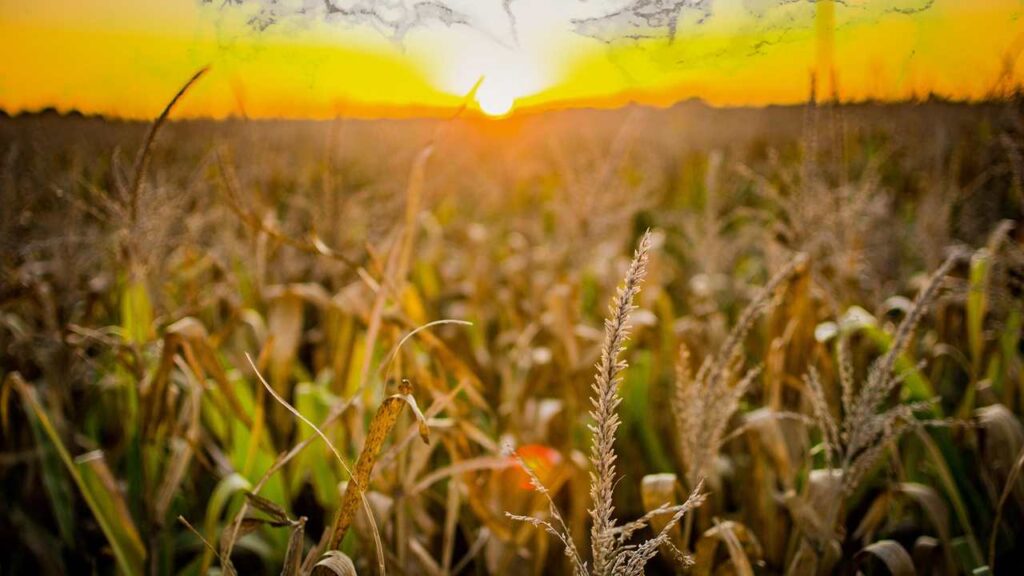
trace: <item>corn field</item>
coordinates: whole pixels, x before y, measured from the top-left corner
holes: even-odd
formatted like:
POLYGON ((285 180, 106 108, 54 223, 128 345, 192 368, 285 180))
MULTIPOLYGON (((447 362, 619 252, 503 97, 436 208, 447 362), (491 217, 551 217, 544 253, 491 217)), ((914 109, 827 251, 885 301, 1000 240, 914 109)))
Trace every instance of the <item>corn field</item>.
POLYGON ((1015 574, 1024 559, 1024 226, 1024 107, 1019 99, 975 104, 944 102, 716 109, 690 102, 663 109, 552 111, 494 121, 465 116, 436 120, 173 120, 174 101, 151 123, 39 114, 0 119, 0 574, 236 575, 709 574, 1015 574))

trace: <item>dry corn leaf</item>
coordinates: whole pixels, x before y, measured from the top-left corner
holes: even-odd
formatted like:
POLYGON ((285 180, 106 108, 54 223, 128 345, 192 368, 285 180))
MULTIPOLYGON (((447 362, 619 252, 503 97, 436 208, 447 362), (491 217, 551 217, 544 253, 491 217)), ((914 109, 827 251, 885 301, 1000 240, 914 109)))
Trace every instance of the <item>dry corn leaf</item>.
POLYGON ((409 548, 419 564, 420 571, 416 573, 432 576, 439 576, 445 573, 441 567, 433 557, 430 551, 429 552, 417 538, 411 538, 408 542, 409 548))
POLYGON ((894 491, 909 498, 918 504, 925 513, 947 551, 950 549, 951 530, 948 507, 943 499, 935 489, 929 486, 918 483, 906 482, 894 485, 894 491))
MULTIPOLYGON (((641 482, 641 497, 645 512, 651 512, 666 505, 673 506, 678 504, 678 495, 679 487, 676 475, 671 473, 645 475, 641 482)), ((670 518, 668 515, 657 515, 650 519, 650 526, 655 533, 660 533, 670 518)), ((682 537, 677 524, 673 529, 673 535, 682 537)))
POLYGON ((783 502, 789 511, 795 523, 809 540, 818 545, 825 545, 836 538, 829 511, 835 509, 842 492, 842 474, 840 470, 812 470, 809 475, 805 494, 799 495, 792 491, 787 492, 783 497, 783 502))
POLYGON ((748 429, 754 431, 755 435, 748 435, 752 440, 756 439, 758 443, 767 454, 773 465, 788 489, 794 485, 798 471, 791 454, 798 453, 792 445, 797 443, 786 431, 783 427, 783 413, 765 407, 750 412, 744 415, 742 429, 748 429))
POLYGON ((250 491, 245 494, 246 500, 251 506, 267 515, 271 521, 283 525, 290 524, 292 521, 285 510, 279 505, 250 491))
MULTIPOLYGON (((676 475, 671 473, 644 475, 641 484, 641 498, 646 514, 664 506, 675 506, 679 504, 679 496, 681 489, 676 475)), ((687 548, 680 524, 676 523, 670 529, 668 535, 669 541, 676 550, 683 550, 687 548)), ((671 514, 658 514, 650 518, 649 526, 654 534, 660 534, 671 519, 671 514)), ((661 548, 663 554, 669 557, 674 557, 672 547, 666 545, 661 548)))
POLYGON ((800 576, 818 574, 818 554, 806 538, 800 538, 797 550, 790 561, 786 573, 787 576, 800 576))
POLYGON ((866 513, 865 513, 853 534, 853 538, 859 540, 866 542, 873 540, 874 536, 883 526, 885 522, 891 520, 893 500, 893 495, 891 491, 885 491, 878 495, 872 502, 866 513))
POLYGON ((855 556, 855 562, 862 566, 870 556, 881 561, 887 568, 892 576, 915 576, 916 572, 912 558, 898 542, 891 540, 880 540, 869 545, 860 550, 855 556))
MULTIPOLYGON (((399 389, 399 394, 388 397, 380 406, 372 419, 365 443, 355 466, 354 477, 347 487, 327 541, 327 549, 332 550, 338 548, 353 519, 354 513, 369 482, 374 465, 385 440, 397 421, 403 405, 408 404, 412 389, 408 381, 404 381, 399 389)), ((425 434, 421 427, 421 438, 425 434)))
POLYGON ((330 550, 315 565, 315 567, 325 569, 339 576, 358 576, 354 564, 350 558, 345 554, 337 550, 330 550))
POLYGON ((751 556, 755 557, 755 562, 760 562, 762 551, 760 544, 752 532, 742 524, 732 521, 716 521, 716 525, 706 531, 697 542, 692 573, 696 576, 709 576, 715 572, 716 552, 720 543, 725 544, 731 564, 732 570, 739 576, 754 576, 753 567, 751 561, 751 556))
POLYGON ((285 555, 281 576, 300 576, 303 556, 304 532, 306 521, 306 517, 300 517, 298 520, 293 522, 285 555))
POLYGON ((292 371, 292 365, 300 343, 303 320, 303 299, 292 291, 285 291, 271 300, 268 306, 267 322, 272 341, 270 356, 270 380, 275 389, 279 392, 283 391, 292 371))

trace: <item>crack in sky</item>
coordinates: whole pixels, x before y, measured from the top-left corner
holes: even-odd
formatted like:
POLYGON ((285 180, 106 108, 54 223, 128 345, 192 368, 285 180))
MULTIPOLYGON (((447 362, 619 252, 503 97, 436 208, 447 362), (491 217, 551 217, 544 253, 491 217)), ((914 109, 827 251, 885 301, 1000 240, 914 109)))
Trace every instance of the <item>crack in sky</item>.
MULTIPOLYGON (((287 19, 317 18, 372 27, 392 41, 400 44, 411 30, 438 24, 448 27, 463 26, 479 30, 483 28, 488 12, 499 11, 506 23, 511 42, 496 38, 499 42, 517 44, 520 21, 525 17, 539 19, 550 17, 546 12, 535 10, 528 14, 517 14, 517 0, 223 0, 223 6, 258 6, 258 12, 249 18, 249 25, 257 30, 264 30, 287 19)), ((573 16, 564 23, 567 29, 607 44, 664 39, 671 43, 679 36, 679 24, 685 13, 694 13, 697 17, 691 25, 699 26, 714 16, 714 0, 626 0, 622 1, 564 0, 558 6, 568 6, 573 16)), ((846 0, 833 0, 839 6, 864 12, 893 13, 911 16, 926 11, 934 6, 936 0, 871 0, 849 4, 846 0)), ((801 4, 813 6, 817 0, 743 0, 742 9, 756 21, 761 19, 768 28, 772 27, 769 16, 776 10, 801 4)))
MULTIPOLYGON (((461 27, 480 34, 492 44, 513 51, 522 48, 520 41, 524 31, 535 29, 540 22, 548 30, 563 30, 568 34, 591 39, 607 46, 609 58, 614 60, 615 47, 630 46, 649 56, 651 63, 668 68, 706 63, 706 57, 726 57, 730 54, 746 57, 763 56, 781 44, 800 39, 798 30, 814 28, 818 0, 748 0, 726 5, 739 12, 730 13, 728 33, 733 39, 727 47, 693 51, 694 43, 688 40, 704 34, 705 24, 726 8, 712 0, 549 0, 549 4, 524 0, 222 0, 224 6, 245 7, 254 11, 248 21, 252 29, 262 31, 286 21, 318 19, 353 26, 371 27, 404 51, 408 35, 416 29, 461 27)), ((837 10, 846 14, 836 22, 837 29, 855 23, 865 23, 889 14, 911 17, 933 8, 936 0, 833 0, 837 10)))
MULTIPOLYGON (((479 0, 472 5, 464 6, 450 0, 224 0, 221 6, 230 8, 247 7, 257 7, 256 12, 248 18, 247 24, 255 30, 261 32, 285 22, 317 19, 349 25, 370 27, 395 44, 402 45, 408 33, 416 29, 438 24, 446 27, 463 26, 483 31, 483 26, 478 14, 482 5, 485 11, 491 5, 499 6, 507 16, 513 40, 515 39, 515 18, 512 8, 513 0, 479 0)), ((489 38, 499 44, 509 44, 503 39, 488 33, 489 38)), ((212 0, 203 0, 205 4, 212 0)))
POLYGON ((636 40, 664 38, 671 42, 676 38, 678 21, 684 9, 700 12, 699 23, 711 16, 712 0, 634 0, 625 6, 609 13, 590 17, 572 19, 572 23, 577 33, 608 43, 623 40, 636 40))

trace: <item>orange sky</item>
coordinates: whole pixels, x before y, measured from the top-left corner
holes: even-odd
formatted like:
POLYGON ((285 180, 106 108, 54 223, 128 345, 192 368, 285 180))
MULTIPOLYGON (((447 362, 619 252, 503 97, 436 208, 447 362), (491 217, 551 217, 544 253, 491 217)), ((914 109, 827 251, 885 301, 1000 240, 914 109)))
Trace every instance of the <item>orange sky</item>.
POLYGON ((478 93, 485 108, 515 103, 515 110, 572 105, 610 106, 633 100, 664 106, 694 96, 719 105, 757 105, 800 102, 807 99, 811 70, 831 66, 842 99, 900 99, 934 92, 953 98, 981 98, 1024 80, 1024 64, 1019 56, 1024 46, 1024 4, 1019 0, 851 0, 842 4, 799 2, 785 5, 773 0, 718 0, 708 14, 684 9, 675 21, 675 33, 602 23, 596 33, 572 24, 582 6, 591 11, 593 3, 518 0, 512 4, 515 28, 502 12, 486 11, 488 0, 470 2, 473 25, 444 26, 435 22, 411 29, 399 42, 361 23, 332 21, 319 15, 285 16, 262 32, 247 24, 256 7, 226 8, 193 0, 0 0, 0 106, 11 113, 45 107, 138 118, 152 117, 193 71, 207 64, 212 68, 176 110, 176 116, 329 117, 344 114, 356 116, 401 116, 449 113, 482 74, 485 78, 478 93), (623 38, 631 34, 651 37, 636 41, 623 38))

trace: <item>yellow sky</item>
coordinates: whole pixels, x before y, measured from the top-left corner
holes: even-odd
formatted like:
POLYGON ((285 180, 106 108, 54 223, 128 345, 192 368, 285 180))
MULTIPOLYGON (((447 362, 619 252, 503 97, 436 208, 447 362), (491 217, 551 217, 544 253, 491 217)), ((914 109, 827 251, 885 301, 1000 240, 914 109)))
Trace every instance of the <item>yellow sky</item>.
MULTIPOLYGON (((574 0, 518 0, 512 4, 515 28, 502 10, 485 10, 488 0, 463 0, 473 24, 447 26, 434 21, 412 29, 398 43, 365 24, 332 20, 317 14, 283 16, 263 32, 246 23, 258 7, 226 8, 193 0, 0 0, 0 107, 12 112, 50 107, 131 117, 152 117, 195 69, 208 64, 212 68, 181 104, 177 116, 327 117, 343 114, 362 116, 400 116, 449 112, 482 74, 486 77, 479 90, 483 101, 515 100, 516 109, 571 105, 607 106, 634 100, 659 105, 697 96, 719 106, 800 102, 808 97, 810 72, 822 65, 822 46, 832 63, 839 95, 845 99, 896 99, 933 92, 956 98, 979 98, 1024 79, 1024 3, 1020 0, 854 0, 834 6, 833 32, 822 36, 815 2, 780 3, 776 0, 717 0, 709 12, 682 10, 672 39, 665 30, 638 28, 635 22, 603 22, 594 30, 577 26, 582 5, 588 17, 608 13, 574 0), (629 34, 651 37, 637 41, 623 38, 629 34)), ((302 5, 304 0, 282 0, 282 4, 302 5)))

